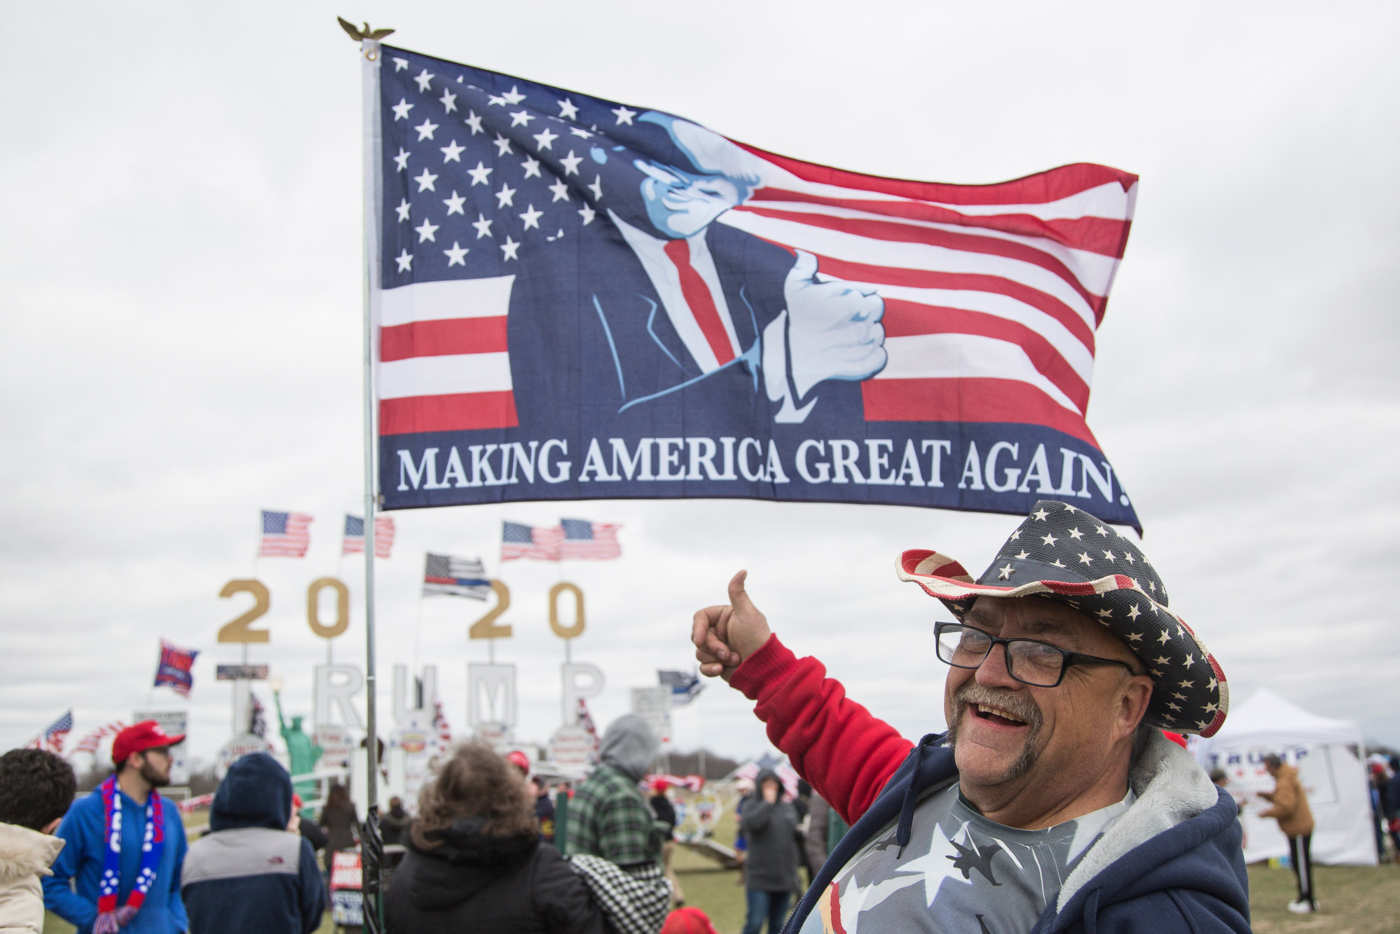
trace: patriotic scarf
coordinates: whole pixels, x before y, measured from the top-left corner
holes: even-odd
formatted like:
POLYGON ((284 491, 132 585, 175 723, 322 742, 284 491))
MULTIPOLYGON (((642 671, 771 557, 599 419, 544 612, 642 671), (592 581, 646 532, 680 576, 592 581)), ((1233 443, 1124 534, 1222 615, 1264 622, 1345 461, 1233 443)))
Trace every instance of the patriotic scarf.
MULTIPOLYGON (((116 911, 121 871, 122 808, 116 799, 117 790, 116 775, 106 779, 100 787, 104 810, 105 847, 98 899, 99 914, 116 911)), ((140 868, 133 889, 128 898, 126 905, 134 911, 140 908, 156 877, 157 868, 161 860, 164 844, 162 799, 153 788, 149 793, 145 811, 145 821, 140 868)))

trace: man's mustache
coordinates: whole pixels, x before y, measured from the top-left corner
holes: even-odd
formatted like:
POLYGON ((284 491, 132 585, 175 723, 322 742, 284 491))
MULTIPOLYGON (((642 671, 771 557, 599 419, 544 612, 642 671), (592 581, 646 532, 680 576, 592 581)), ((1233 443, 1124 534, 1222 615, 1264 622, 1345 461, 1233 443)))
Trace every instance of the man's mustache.
POLYGON ((1005 711, 1025 723, 1033 730, 1041 726, 1042 716, 1037 705, 1023 692, 996 690, 972 681, 961 688, 954 696, 954 724, 959 722, 968 706, 973 705, 994 707, 1005 711))

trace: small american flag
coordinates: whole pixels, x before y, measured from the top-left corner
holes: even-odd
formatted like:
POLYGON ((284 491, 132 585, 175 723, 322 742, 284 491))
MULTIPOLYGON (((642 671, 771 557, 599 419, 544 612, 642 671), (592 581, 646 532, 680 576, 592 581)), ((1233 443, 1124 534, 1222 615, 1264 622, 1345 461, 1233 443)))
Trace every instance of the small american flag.
POLYGON ((523 558, 533 558, 541 560, 558 561, 561 556, 560 549, 565 536, 565 531, 561 526, 547 527, 535 527, 503 520, 503 531, 501 561, 523 558))
MULTIPOLYGON (((363 518, 347 514, 345 520, 342 554, 363 554, 365 543, 365 528, 363 518)), ((395 525, 392 517, 378 516, 374 519, 375 541, 375 553, 377 558, 389 558, 395 536, 395 525)))
POLYGON ((574 558, 581 559, 606 560, 620 557, 620 545, 617 538, 617 531, 620 525, 609 523, 596 523, 585 520, 573 519, 561 519, 564 537, 559 549, 559 558, 564 559, 574 558))
POLYGON ((262 510, 262 533, 258 557, 271 556, 304 557, 309 546, 309 526, 313 519, 309 514, 262 510))
POLYGON ((45 729, 41 734, 29 742, 28 747, 42 749, 55 753, 61 753, 65 735, 72 730, 73 724, 72 710, 70 708, 45 729))
POLYGON ((422 595, 444 595, 461 596, 484 601, 491 595, 492 590, 486 575, 483 562, 478 558, 462 558, 446 555, 427 553, 422 595))
POLYGON ((88 753, 95 756, 101 742, 104 737, 118 733, 128 725, 124 721, 114 720, 102 725, 85 735, 76 745, 72 751, 88 753))

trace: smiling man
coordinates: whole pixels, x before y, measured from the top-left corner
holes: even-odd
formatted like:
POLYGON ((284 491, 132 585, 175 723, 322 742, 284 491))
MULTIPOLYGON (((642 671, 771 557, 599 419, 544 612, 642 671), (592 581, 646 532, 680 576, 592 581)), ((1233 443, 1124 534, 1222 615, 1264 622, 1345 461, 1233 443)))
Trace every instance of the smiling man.
POLYGON ((753 700, 773 742, 788 753, 794 766, 853 826, 818 874, 784 930, 806 934, 906 931, 1249 931, 1247 883, 1234 804, 1161 729, 1211 736, 1224 720, 1229 698, 1222 669, 1183 620, 1169 610, 1166 588, 1140 549, 1089 514, 1063 502, 1040 501, 976 582, 954 560, 927 550, 905 551, 897 572, 942 602, 952 617, 934 623, 934 654, 949 667, 943 693, 947 733, 930 734, 914 745, 854 702, 814 658, 798 658, 776 638, 745 590, 745 571, 730 580, 728 604, 697 611, 691 633, 703 674, 723 677, 753 700))

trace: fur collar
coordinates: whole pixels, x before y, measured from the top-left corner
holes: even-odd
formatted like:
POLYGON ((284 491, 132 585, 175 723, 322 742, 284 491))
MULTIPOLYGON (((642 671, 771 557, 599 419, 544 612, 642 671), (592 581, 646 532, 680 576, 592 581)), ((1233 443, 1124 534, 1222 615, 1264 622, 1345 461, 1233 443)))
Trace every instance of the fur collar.
POLYGON ((1131 850, 1155 836, 1213 806, 1217 800, 1217 789, 1189 752, 1157 732, 1131 771, 1130 785, 1137 797, 1129 809, 1110 825, 1103 837, 1092 846, 1061 887, 1056 907, 1059 912, 1080 888, 1131 850))

